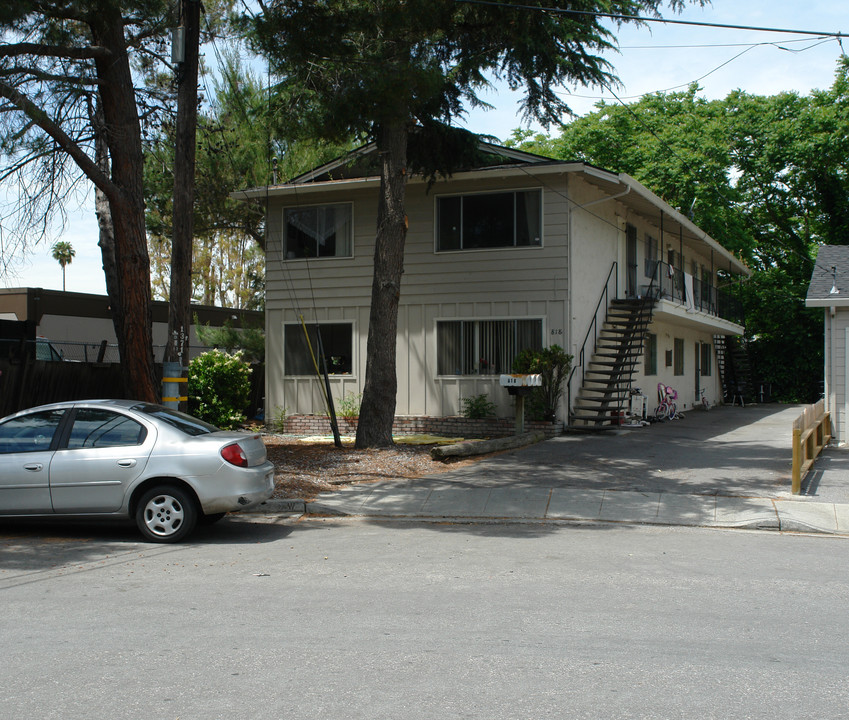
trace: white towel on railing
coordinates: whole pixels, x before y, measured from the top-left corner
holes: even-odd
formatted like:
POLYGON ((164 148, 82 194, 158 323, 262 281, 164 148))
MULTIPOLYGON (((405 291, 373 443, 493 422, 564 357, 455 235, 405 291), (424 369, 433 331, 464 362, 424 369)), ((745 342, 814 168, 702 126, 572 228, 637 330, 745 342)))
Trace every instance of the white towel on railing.
POLYGON ((685 272, 684 275, 685 299, 684 297, 686 311, 691 313, 696 312, 694 300, 694 279, 692 275, 685 272))

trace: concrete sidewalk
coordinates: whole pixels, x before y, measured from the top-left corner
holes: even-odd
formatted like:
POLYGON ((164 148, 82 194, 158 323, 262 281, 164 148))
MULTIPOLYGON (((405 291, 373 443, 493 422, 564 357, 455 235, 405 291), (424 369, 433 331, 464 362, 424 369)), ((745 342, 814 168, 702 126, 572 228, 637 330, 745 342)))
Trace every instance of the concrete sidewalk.
POLYGON ((611 490, 591 490, 551 488, 459 488, 447 483, 416 485, 385 482, 377 485, 352 487, 320 496, 312 502, 294 501, 270 501, 255 512, 304 514, 312 516, 352 516, 382 518, 408 518, 437 521, 571 521, 650 524, 808 532, 849 535, 849 504, 807 502, 802 500, 693 495, 611 490))
POLYGON ((255 511, 262 513, 286 512, 316 516, 353 516, 465 522, 562 522, 631 523, 808 532, 849 535, 849 452, 828 447, 804 484, 802 496, 790 495, 790 440, 792 420, 799 410, 782 406, 757 406, 750 408, 717 408, 710 412, 694 411, 681 421, 601 435, 568 435, 484 460, 471 466, 426 478, 355 485, 318 496, 314 501, 270 501, 255 511))

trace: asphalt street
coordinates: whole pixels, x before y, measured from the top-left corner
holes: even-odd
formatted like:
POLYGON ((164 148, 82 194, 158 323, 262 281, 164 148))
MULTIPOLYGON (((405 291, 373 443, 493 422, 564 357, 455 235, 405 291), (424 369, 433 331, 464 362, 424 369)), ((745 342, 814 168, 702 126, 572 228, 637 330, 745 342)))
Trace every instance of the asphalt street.
POLYGON ((849 698, 846 652, 849 543, 842 537, 640 526, 418 523, 371 520, 272 520, 246 514, 200 531, 188 545, 158 546, 141 543, 130 526, 0 525, 0 635, 3 639, 2 718, 241 718, 406 719, 454 717, 473 718, 798 718, 846 717, 849 698))

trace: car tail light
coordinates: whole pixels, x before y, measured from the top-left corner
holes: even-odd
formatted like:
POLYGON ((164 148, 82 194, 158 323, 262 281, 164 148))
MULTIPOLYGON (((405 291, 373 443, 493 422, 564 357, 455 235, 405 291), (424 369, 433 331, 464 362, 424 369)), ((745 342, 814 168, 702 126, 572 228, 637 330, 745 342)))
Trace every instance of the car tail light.
POLYGON ((248 467, 248 460, 243 450, 236 442, 221 449, 220 454, 225 461, 233 465, 240 467, 248 467))

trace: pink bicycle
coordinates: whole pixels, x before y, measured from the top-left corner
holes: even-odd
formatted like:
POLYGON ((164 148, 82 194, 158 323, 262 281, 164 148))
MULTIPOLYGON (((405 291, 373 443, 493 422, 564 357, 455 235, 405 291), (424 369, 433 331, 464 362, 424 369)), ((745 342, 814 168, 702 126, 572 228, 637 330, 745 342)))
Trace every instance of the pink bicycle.
POLYGON ((684 416, 677 412, 677 391, 673 388, 662 383, 658 383, 657 389, 658 393, 658 405, 655 412, 655 417, 660 421, 676 419, 684 416))

